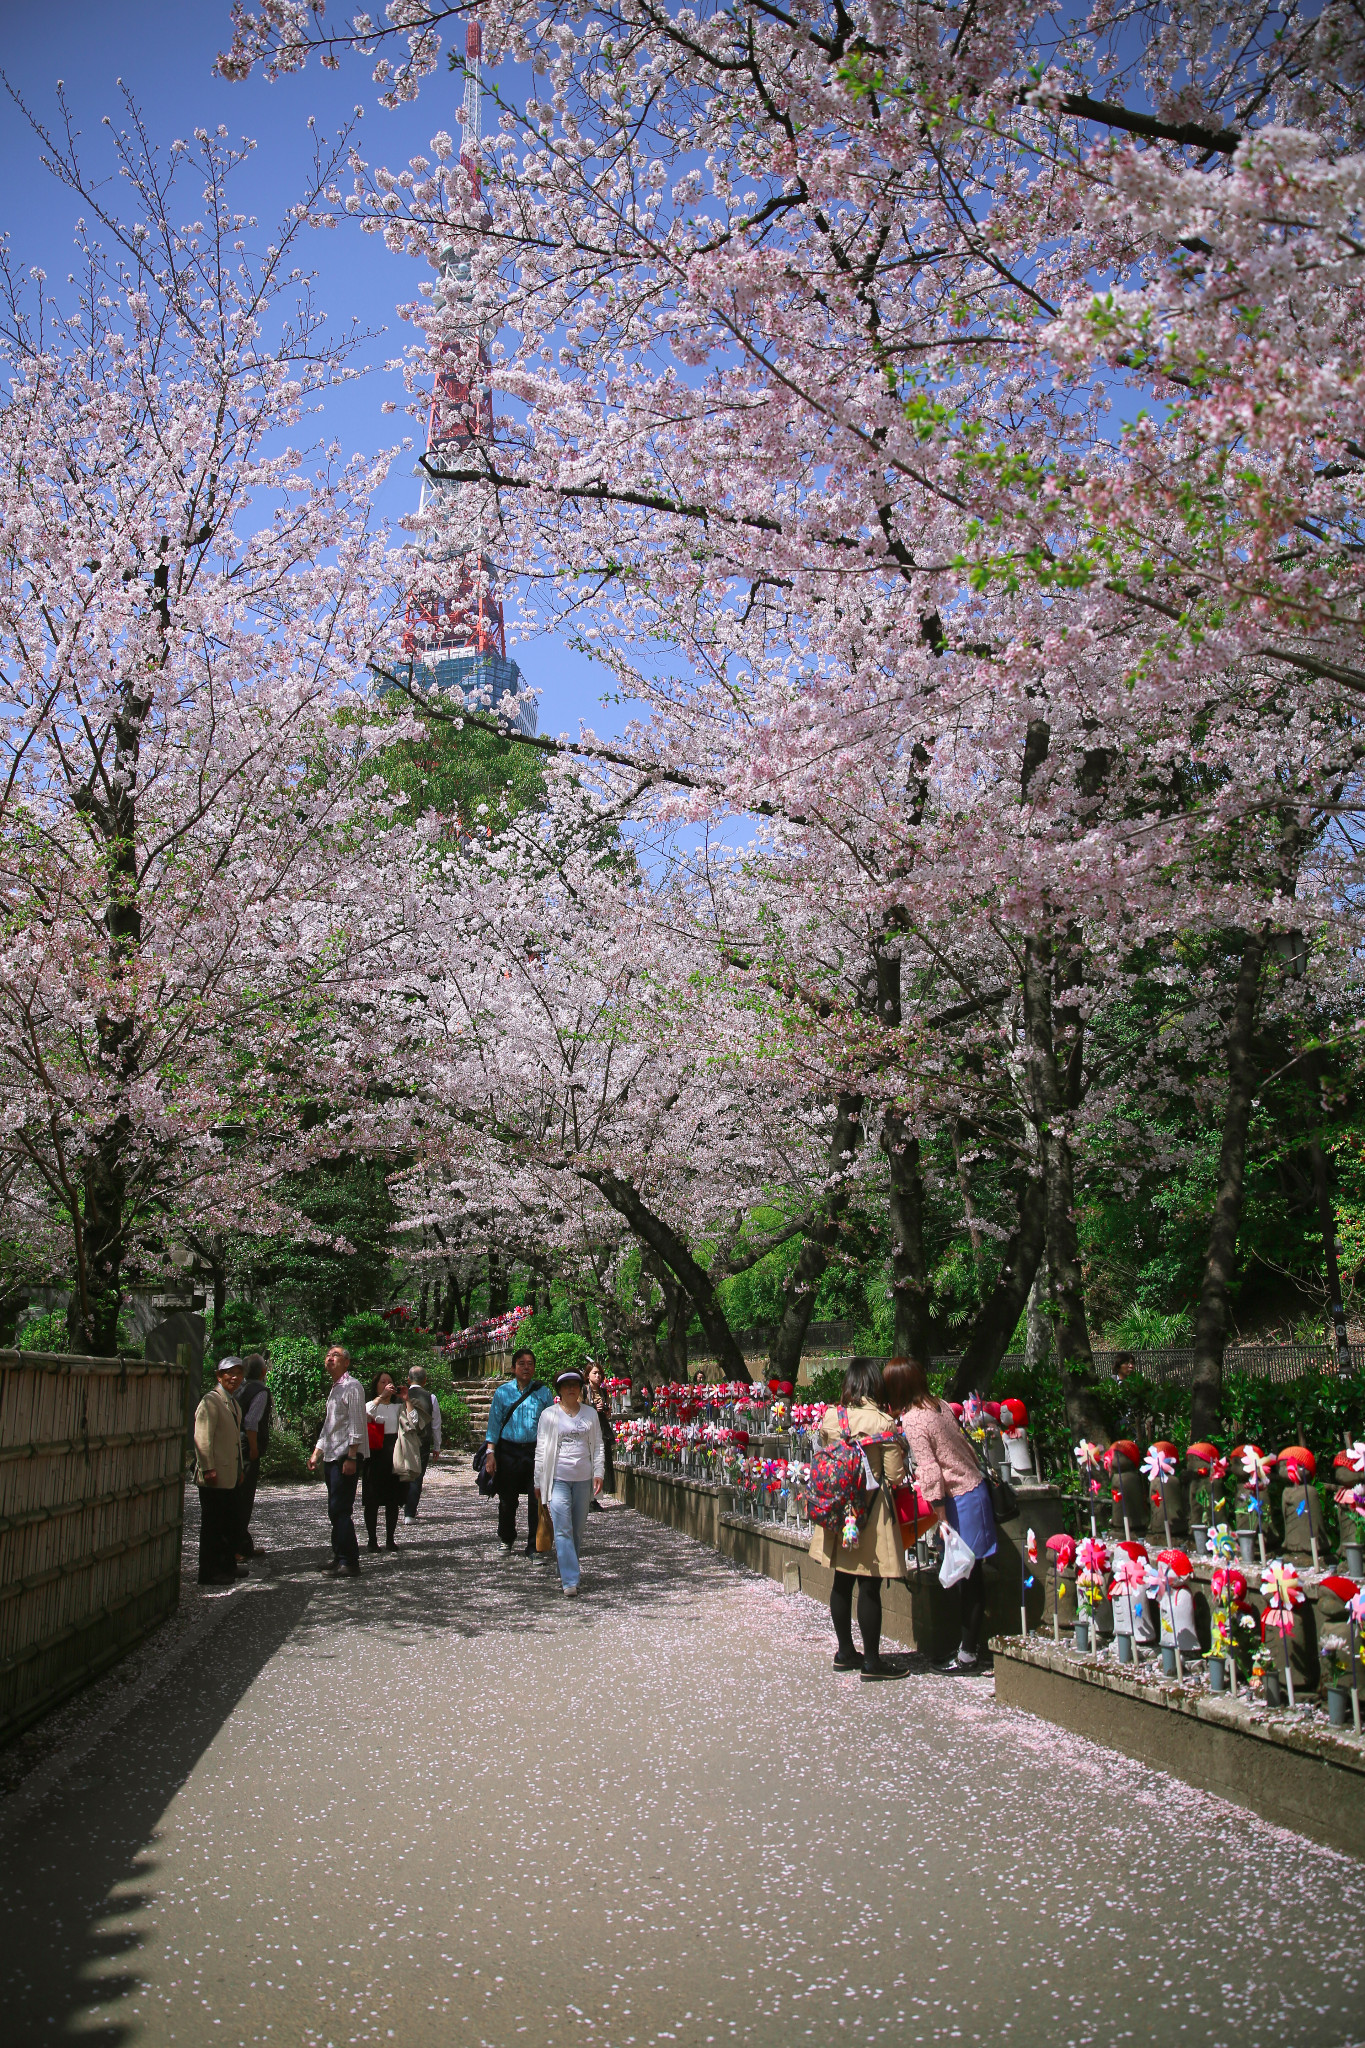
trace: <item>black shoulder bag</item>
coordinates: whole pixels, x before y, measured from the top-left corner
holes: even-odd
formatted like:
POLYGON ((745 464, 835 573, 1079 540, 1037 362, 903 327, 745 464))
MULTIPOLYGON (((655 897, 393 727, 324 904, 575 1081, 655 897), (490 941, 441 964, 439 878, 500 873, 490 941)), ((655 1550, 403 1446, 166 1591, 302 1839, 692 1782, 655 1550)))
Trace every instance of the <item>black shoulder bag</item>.
MULTIPOLYGON (((473 1467, 476 1477, 476 1489, 486 1497, 491 1497, 496 1491, 496 1478, 487 1472, 485 1459, 487 1446, 482 1446, 474 1452, 473 1467)), ((537 1390, 538 1383, 533 1381, 511 1406, 499 1427, 498 1439, 490 1440, 494 1443, 499 1441, 507 1423, 526 1399, 537 1390)))

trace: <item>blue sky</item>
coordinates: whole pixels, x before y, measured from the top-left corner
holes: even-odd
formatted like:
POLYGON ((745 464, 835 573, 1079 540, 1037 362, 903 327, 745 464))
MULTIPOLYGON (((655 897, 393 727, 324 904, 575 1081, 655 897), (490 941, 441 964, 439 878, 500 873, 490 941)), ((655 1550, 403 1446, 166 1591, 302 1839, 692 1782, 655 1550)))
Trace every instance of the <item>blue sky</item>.
MULTIPOLYGON (((125 117, 118 80, 132 92, 153 138, 164 146, 198 126, 226 125, 231 136, 252 136, 258 147, 245 177, 244 200, 267 226, 301 190, 311 158, 308 116, 334 131, 360 102, 365 108, 358 145, 370 161, 402 162, 441 126, 454 132, 462 87, 459 78, 443 73, 429 82, 416 106, 391 114, 377 108, 365 65, 346 65, 338 76, 315 65, 272 86, 257 78, 232 86, 214 75, 214 59, 230 37, 228 0, 102 0, 66 0, 45 10, 7 6, 0 69, 41 121, 56 119, 55 83, 61 78, 82 139, 82 160, 102 173, 111 162, 103 115, 119 126, 125 117)), ((19 263, 41 265, 55 284, 70 269, 78 202, 41 164, 41 144, 7 94, 0 101, 0 224, 19 263)), ((334 320, 388 330, 365 353, 375 363, 400 352, 411 332, 394 318, 394 305, 413 296, 422 273, 410 259, 391 256, 378 239, 341 227, 311 236, 303 251, 318 273, 320 302, 334 320)), ((609 684, 604 672, 552 638, 512 649, 539 697, 540 731, 576 732, 580 719, 604 735, 620 731, 629 713, 601 702, 609 684)), ((377 375, 330 397, 324 421, 347 450, 391 445, 406 420, 379 412, 384 396, 403 398, 401 381, 377 375)), ((419 484, 400 461, 382 510, 393 520, 416 504, 419 484)))

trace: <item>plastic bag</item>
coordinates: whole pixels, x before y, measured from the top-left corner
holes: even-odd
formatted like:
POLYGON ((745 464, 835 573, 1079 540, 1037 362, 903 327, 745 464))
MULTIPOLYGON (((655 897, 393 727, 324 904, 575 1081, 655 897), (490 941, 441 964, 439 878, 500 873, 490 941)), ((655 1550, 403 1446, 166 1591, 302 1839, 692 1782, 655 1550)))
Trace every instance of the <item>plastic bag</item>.
POLYGON ((943 1559, 939 1571, 940 1582, 946 1589, 951 1587, 967 1577, 978 1560, 961 1535, 946 1521, 942 1526, 943 1559))

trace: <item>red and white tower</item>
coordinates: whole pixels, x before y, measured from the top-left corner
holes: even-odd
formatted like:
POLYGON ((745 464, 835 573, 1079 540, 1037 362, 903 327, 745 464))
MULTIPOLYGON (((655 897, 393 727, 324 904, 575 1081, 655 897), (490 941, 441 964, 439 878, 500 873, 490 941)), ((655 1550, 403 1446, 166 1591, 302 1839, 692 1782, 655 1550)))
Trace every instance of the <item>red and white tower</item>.
MULTIPOLYGON (((437 546, 427 556, 447 569, 442 593, 416 594, 410 602, 406 646, 436 688, 458 687, 477 708, 496 710, 504 698, 523 689, 520 666, 507 655, 503 608, 498 597, 495 565, 483 549, 442 557, 437 546)), ((430 408, 422 500, 423 511, 431 504, 429 493, 459 487, 444 480, 448 473, 462 468, 473 445, 490 445, 493 437, 492 374, 487 334, 480 327, 465 350, 452 351, 449 366, 437 367, 430 408), (470 361, 477 365, 471 382, 470 361)), ((480 23, 475 19, 467 24, 461 160, 478 198, 483 97, 480 23)), ((470 266, 448 249, 441 257, 441 287, 447 320, 464 306, 471 325, 474 320, 470 266)), ((535 709, 528 704, 505 713, 522 731, 535 732, 535 709)))

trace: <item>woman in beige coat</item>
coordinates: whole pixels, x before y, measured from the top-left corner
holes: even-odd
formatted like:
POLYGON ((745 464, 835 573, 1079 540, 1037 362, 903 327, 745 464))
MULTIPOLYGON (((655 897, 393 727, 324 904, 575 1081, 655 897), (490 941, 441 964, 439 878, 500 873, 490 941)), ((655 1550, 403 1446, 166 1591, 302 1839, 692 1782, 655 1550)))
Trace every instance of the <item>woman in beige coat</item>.
MULTIPOLYGON (((885 1662, 879 1654, 882 1622, 881 1579, 902 1576, 904 1566, 899 1520, 879 1488, 856 1548, 844 1548, 840 1529, 817 1528, 809 1552, 835 1574, 829 1607, 836 1637, 835 1672, 859 1672, 866 1683, 907 1677, 907 1666, 885 1662), (855 1583, 857 1588, 857 1620, 864 1647, 860 1658, 855 1648, 851 1629, 855 1583)), ((873 1361, 854 1361, 845 1374, 842 1404, 847 1412, 849 1433, 855 1440, 876 1438, 895 1433, 897 1425, 883 1407, 881 1368, 873 1361)), ((905 1457, 899 1442, 867 1445, 866 1456, 875 1479, 897 1486, 906 1478, 905 1457)), ((828 1445, 840 1439, 841 1425, 838 1407, 827 1407, 817 1432, 818 1443, 828 1445)))

